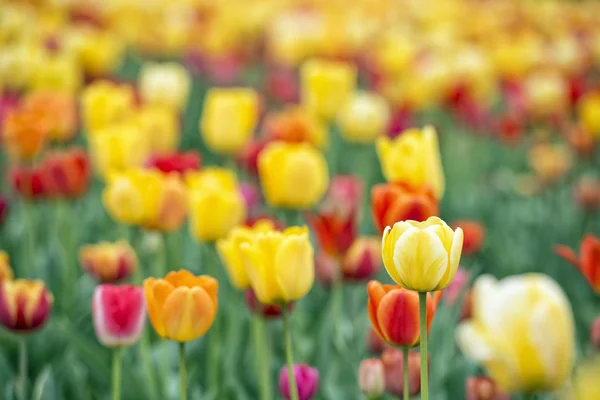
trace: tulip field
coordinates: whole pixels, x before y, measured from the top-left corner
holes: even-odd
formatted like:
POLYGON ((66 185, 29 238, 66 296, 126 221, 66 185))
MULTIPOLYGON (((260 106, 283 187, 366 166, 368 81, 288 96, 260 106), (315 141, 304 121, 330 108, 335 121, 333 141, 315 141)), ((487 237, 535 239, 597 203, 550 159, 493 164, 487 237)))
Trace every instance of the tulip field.
POLYGON ((369 0, 186 0, 32 1, 0 0, 0 398, 8 400, 408 400, 600 400, 600 3, 591 1, 369 0))

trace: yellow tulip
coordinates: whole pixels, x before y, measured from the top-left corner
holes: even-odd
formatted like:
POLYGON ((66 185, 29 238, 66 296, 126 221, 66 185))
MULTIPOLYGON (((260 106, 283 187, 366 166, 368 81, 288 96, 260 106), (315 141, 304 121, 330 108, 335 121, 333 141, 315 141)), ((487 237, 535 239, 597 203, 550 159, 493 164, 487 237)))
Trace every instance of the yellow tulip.
POLYGON ((180 228, 185 220, 187 208, 187 196, 185 186, 176 174, 166 175, 156 170, 132 169, 124 172, 111 175, 108 184, 103 193, 103 203, 112 218, 121 223, 139 225, 147 229, 165 231, 174 231, 180 228))
POLYGON ((121 122, 130 117, 134 108, 134 95, 131 87, 126 85, 118 85, 108 81, 96 81, 85 88, 82 93, 81 98, 81 103, 83 123, 88 135, 93 135, 99 130, 105 128, 109 125, 121 122))
POLYGON ((580 99, 577 106, 578 116, 582 124, 586 131, 595 137, 600 138, 600 92, 594 92, 587 94, 580 99))
POLYGON ((166 105, 154 104, 156 105, 145 105, 138 109, 133 116, 134 120, 138 125, 142 135, 148 143, 149 151, 154 154, 168 154, 176 151, 180 141, 180 126, 179 117, 176 109, 166 105))
POLYGON ((585 361, 577 367, 572 380, 570 391, 570 396, 566 397, 565 400, 577 400, 600 399, 600 381, 598 378, 600 375, 600 357, 597 355, 585 361))
POLYGON ((124 53, 125 48, 121 39, 117 34, 109 30, 101 30, 88 27, 82 27, 80 26, 66 31, 63 38, 66 50, 74 53, 78 58, 82 66, 88 75, 97 77, 107 75, 114 71, 121 63, 124 53))
POLYGON ((309 239, 309 233, 307 227, 290 227, 283 232, 273 231, 258 234, 251 243, 241 243, 241 249, 247 263, 247 270, 253 291, 260 302, 264 304, 277 304, 290 302, 298 300, 309 292, 314 282, 314 251, 309 239))
POLYGON ((180 112, 186 106, 189 94, 191 82, 191 77, 185 68, 180 64, 173 62, 168 62, 164 63, 147 63, 143 65, 138 80, 141 96, 145 103, 170 107, 180 112))
POLYGON ((356 68, 350 63, 315 59, 305 62, 301 68, 301 94, 302 102, 310 111, 327 120, 331 120, 335 118, 341 105, 345 104, 351 97, 356 87, 357 73, 356 68))
POLYGON ((216 153, 225 154, 233 154, 239 152, 252 138, 258 119, 259 98, 254 90, 245 88, 212 88, 206 95, 200 126, 203 139, 210 150, 216 153))
POLYGON ((328 170, 326 161, 322 153, 307 143, 297 143, 275 142, 270 144, 259 154, 258 167, 261 185, 267 202, 270 206, 297 209, 305 209, 313 206, 323 197, 328 185, 328 170))
POLYGON ((193 236, 200 241, 214 241, 226 236, 232 228, 242 224, 246 216, 246 209, 244 200, 241 194, 234 174, 230 171, 219 168, 206 168, 206 169, 186 175, 186 181, 188 188, 188 194, 190 210, 190 229, 193 236))
POLYGON ((233 286, 240 290, 244 290, 250 288, 250 280, 248 275, 244 258, 241 249, 242 243, 251 243, 254 237, 259 233, 270 231, 274 229, 273 223, 268 220, 260 220, 251 227, 239 226, 241 227, 234 227, 226 238, 217 240, 217 249, 224 264, 230 280, 233 286))
POLYGON ((529 110, 537 116, 544 117, 563 114, 567 108, 569 99, 569 91, 567 83, 564 77, 557 71, 547 70, 549 71, 538 71, 531 74, 525 79, 525 96, 529 110))
POLYGON ((356 143, 370 143, 374 141, 376 137, 385 134, 390 118, 390 110, 388 105, 384 98, 373 92, 365 92, 357 91, 341 109, 337 117, 337 123, 341 130, 341 136, 349 142, 356 143))
POLYGON ((382 256, 386 270, 394 281, 407 289, 422 292, 427 292, 441 290, 447 287, 453 280, 459 265, 463 241, 463 232, 460 227, 454 231, 443 221, 437 217, 429 217, 425 222, 405 221, 396 222, 392 227, 386 227, 383 234, 382 243, 382 256))
POLYGON ((530 393, 560 389, 569 377, 572 369, 574 354, 574 330, 572 313, 568 300, 559 285, 546 275, 540 274, 526 274, 518 276, 512 276, 499 281, 490 276, 483 276, 479 278, 474 287, 472 299, 473 303, 473 319, 459 325, 457 332, 457 343, 466 356, 483 365, 494 380, 508 393, 530 393))
POLYGON ((44 52, 40 44, 36 43, 20 43, 3 46, 0 52, 0 79, 8 88, 15 89, 22 89, 29 85, 32 77, 44 58, 44 52))
POLYGON ((76 59, 68 53, 60 53, 56 55, 45 55, 38 66, 34 69, 29 86, 33 90, 53 90, 69 94, 73 94, 80 88, 83 79, 81 71, 76 59))
POLYGON ((150 153, 148 140, 144 137, 143 133, 136 125, 128 123, 120 123, 98 131, 94 136, 90 137, 90 150, 95 167, 99 175, 105 179, 113 172, 119 172, 134 167, 141 166, 147 159, 150 153))
POLYGON ((439 199, 443 196, 444 188, 444 182, 443 169, 440 156, 437 133, 433 127, 427 126, 421 130, 413 128, 406 131, 393 140, 386 137, 381 137, 376 140, 377 150, 384 176, 388 182, 402 183, 412 188, 419 188, 425 186, 432 191, 435 197, 439 199))

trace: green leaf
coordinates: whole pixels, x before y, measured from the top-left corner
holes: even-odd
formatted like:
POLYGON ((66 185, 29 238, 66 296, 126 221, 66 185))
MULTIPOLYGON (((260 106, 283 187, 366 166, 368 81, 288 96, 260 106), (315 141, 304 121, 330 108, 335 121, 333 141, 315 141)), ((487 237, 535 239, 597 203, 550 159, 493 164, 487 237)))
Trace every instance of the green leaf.
POLYGON ((57 392, 55 379, 50 365, 46 365, 37 377, 34 384, 33 391, 33 400, 54 400, 60 398, 57 392))

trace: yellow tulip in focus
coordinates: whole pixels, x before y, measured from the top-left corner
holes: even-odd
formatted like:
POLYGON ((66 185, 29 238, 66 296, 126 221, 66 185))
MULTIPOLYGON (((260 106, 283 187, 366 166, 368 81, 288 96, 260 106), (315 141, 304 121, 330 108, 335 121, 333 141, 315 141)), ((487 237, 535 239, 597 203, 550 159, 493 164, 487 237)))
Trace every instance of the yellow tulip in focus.
POLYGON ((67 53, 60 53, 55 55, 50 55, 44 56, 42 60, 33 72, 29 86, 33 90, 51 90, 69 94, 74 94, 80 88, 83 79, 80 68, 75 58, 67 53))
POLYGON ((111 175, 103 194, 103 203, 112 218, 121 223, 141 226, 147 229, 171 232, 179 229, 185 220, 187 208, 187 195, 185 186, 176 174, 166 175, 156 170, 132 169, 124 172, 111 175))
POLYGON ((452 281, 457 271, 462 251, 463 233, 462 229, 458 228, 454 231, 442 220, 437 217, 430 217, 424 222, 416 222, 411 220, 396 222, 393 227, 386 227, 382 239, 382 256, 385 268, 392 279, 398 284, 410 290, 422 292, 429 292, 445 289, 452 281))
POLYGON ((326 120, 331 120, 335 118, 341 106, 347 102, 351 97, 356 87, 357 74, 356 67, 350 63, 334 61, 329 61, 314 59, 304 63, 301 68, 301 96, 303 105, 307 107, 307 109, 326 120))
POLYGON ((240 244, 247 264, 247 270, 253 291, 260 302, 264 304, 280 304, 298 300, 307 294, 313 286, 314 280, 314 251, 309 239, 309 233, 307 227, 289 227, 284 232, 272 231, 256 235, 252 242, 240 244))
POLYGON ((229 279, 233 286, 240 290, 244 290, 250 288, 250 280, 247 273, 246 264, 242 253, 241 246, 244 243, 251 243, 253 239, 258 233, 262 233, 270 231, 274 229, 273 223, 268 220, 259 220, 251 227, 244 226, 234 227, 226 238, 217 240, 217 249, 228 273, 229 279))
POLYGON ((431 190, 436 198, 440 199, 443 195, 445 183, 439 149, 437 133, 433 127, 427 126, 421 130, 414 128, 407 130, 394 139, 383 137, 378 138, 376 144, 383 175, 388 182, 401 183, 413 188, 419 188, 424 186, 431 190))
POLYGON ((577 107, 578 116, 582 124, 586 131, 595 137, 600 138, 600 92, 596 91, 585 95, 579 101, 577 107))
POLYGON ((164 63, 146 63, 142 67, 138 81, 142 98, 145 103, 166 106, 170 107, 180 112, 183 110, 187 103, 191 82, 191 78, 188 72, 181 64, 173 62, 168 62, 164 63))
POLYGON ((186 181, 188 188, 188 195, 190 210, 190 229, 193 236, 200 241, 214 241, 225 237, 231 229, 243 223, 246 216, 246 207, 234 174, 230 171, 220 168, 207 168, 186 175, 186 181))
POLYGON ((258 166, 260 181, 267 203, 272 207, 277 207, 297 209, 306 209, 312 207, 322 198, 327 188, 329 180, 327 164, 323 154, 308 143, 297 143, 275 142, 268 145, 259 155, 258 166))
POLYGON ((201 134, 206 144, 211 151, 221 154, 234 154, 240 151, 251 139, 258 120, 259 100, 255 90, 244 88, 213 88, 207 93, 200 123, 201 134))
MULTIPOLYGON (((472 297, 473 307, 473 318, 459 325, 457 332, 457 341, 464 354, 476 362, 480 363, 503 390, 512 394, 520 393, 529 394, 555 390, 561 388, 570 376, 574 358, 574 325, 572 312, 567 298, 559 285, 546 275, 540 274, 526 274, 517 276, 511 276, 500 281, 490 276, 481 276, 475 284, 472 297)), ((596 397, 583 397, 587 400, 596 397)))
POLYGON ((93 135, 100 129, 106 128, 109 125, 123 121, 132 114, 134 106, 134 95, 131 87, 127 85, 120 85, 107 81, 98 81, 86 86, 81 95, 81 104, 83 123, 88 135, 93 135))
POLYGON ((370 143, 374 141, 376 137, 385 134, 390 118, 390 110, 388 105, 384 98, 373 92, 365 92, 357 91, 341 109, 337 117, 337 123, 341 130, 342 137, 349 142, 356 143, 370 143))
POLYGON ((137 110, 133 116, 144 138, 148 142, 149 151, 154 154, 168 154, 176 151, 180 141, 180 124, 177 110, 167 105, 154 104, 156 105, 144 105, 137 110))
POLYGON ((129 123, 120 123, 98 131, 94 136, 90 137, 90 151, 94 165, 99 175, 105 179, 112 173, 143 165, 147 160, 150 154, 149 144, 147 139, 137 125, 129 123))

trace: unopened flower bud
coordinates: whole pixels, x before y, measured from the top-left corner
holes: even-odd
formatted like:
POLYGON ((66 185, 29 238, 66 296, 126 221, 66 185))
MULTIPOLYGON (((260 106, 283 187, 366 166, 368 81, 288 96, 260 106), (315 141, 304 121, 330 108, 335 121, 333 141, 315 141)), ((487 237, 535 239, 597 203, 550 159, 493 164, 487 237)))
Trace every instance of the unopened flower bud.
POLYGON ((366 359, 361 362, 359 369, 358 383, 361 393, 369 399, 376 399, 383 395, 385 390, 384 369, 381 360, 372 358, 374 359, 366 359))

